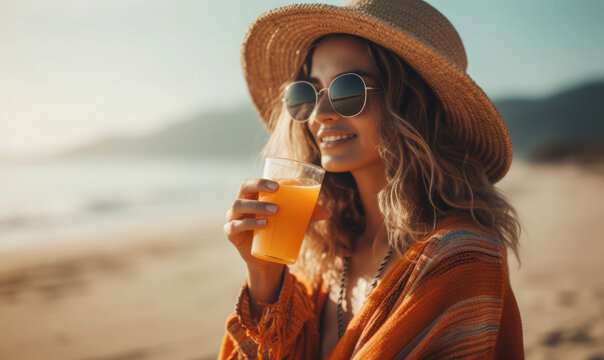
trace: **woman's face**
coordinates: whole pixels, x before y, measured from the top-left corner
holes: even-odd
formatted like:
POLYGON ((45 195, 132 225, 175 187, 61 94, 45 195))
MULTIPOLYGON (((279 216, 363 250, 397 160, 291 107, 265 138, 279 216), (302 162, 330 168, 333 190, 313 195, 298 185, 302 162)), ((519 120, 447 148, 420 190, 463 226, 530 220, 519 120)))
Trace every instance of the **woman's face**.
MULTIPOLYGON (((378 143, 377 126, 380 115, 376 97, 381 95, 382 91, 367 91, 367 101, 364 109, 359 115, 349 118, 341 117, 333 108, 325 91, 320 96, 316 109, 309 119, 307 125, 321 153, 321 164, 327 171, 336 172, 354 171, 365 167, 383 163, 377 149, 378 143), (346 136, 347 138, 333 141, 333 136, 346 136)), ((328 87, 332 80, 339 75, 350 72, 359 73, 365 81, 368 87, 379 87, 364 43, 356 38, 343 36, 326 39, 319 43, 313 54, 309 82, 313 84, 317 90, 328 87)))

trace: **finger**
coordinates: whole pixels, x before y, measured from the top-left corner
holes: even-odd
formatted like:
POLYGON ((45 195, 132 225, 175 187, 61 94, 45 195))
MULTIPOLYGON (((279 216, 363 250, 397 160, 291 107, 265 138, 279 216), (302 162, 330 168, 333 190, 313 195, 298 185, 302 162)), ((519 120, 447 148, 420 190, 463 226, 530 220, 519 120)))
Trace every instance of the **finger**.
POLYGON ((240 186, 239 192, 237 197, 244 199, 253 199, 257 198, 257 193, 261 191, 264 192, 270 192, 268 193, 276 192, 279 187, 278 182, 267 179, 257 178, 251 179, 245 179, 240 186))
POLYGON ((278 210, 278 205, 272 203, 259 201, 255 200, 241 199, 236 199, 233 204, 232 208, 230 212, 230 216, 227 220, 241 219, 246 215, 254 214, 261 215, 271 215, 275 214, 278 210))
POLYGON ((331 218, 332 214, 332 212, 328 209, 319 204, 316 204, 312 214, 310 222, 315 221, 326 220, 331 218))
POLYGON ((239 233, 244 231, 248 231, 265 227, 267 222, 267 218, 244 218, 246 219, 234 220, 227 222, 224 226, 224 232, 227 237, 233 236, 239 233))

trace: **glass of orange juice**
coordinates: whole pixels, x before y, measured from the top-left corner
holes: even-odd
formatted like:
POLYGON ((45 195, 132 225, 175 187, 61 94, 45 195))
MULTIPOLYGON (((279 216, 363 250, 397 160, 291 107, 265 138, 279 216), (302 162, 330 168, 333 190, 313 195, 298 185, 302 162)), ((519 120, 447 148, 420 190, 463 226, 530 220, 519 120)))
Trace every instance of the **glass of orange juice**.
POLYGON ((251 252, 253 256, 270 261, 285 264, 295 264, 300 248, 318 197, 325 170, 322 168, 305 162, 282 158, 265 158, 263 177, 278 182, 280 187, 273 193, 259 192, 258 200, 276 204, 280 207, 275 215, 267 216, 267 223, 264 228, 255 230, 251 252))

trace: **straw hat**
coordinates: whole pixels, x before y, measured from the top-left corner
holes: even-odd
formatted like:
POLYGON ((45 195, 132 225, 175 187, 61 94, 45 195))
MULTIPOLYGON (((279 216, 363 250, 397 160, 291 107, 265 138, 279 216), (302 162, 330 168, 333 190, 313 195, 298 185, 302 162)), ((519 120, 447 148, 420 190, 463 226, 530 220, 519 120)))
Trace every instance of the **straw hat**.
POLYGON ((242 44, 242 66, 252 100, 265 126, 271 131, 274 125, 268 123, 274 102, 279 95, 279 88, 292 76, 304 59, 314 39, 332 33, 347 33, 368 39, 396 53, 422 76, 442 102, 452 124, 453 136, 470 149, 472 155, 484 164, 488 178, 494 183, 501 179, 509 169, 513 154, 509 132, 500 114, 485 93, 466 73, 467 61, 462 41, 450 22, 433 7, 420 0, 352 0, 342 7, 322 4, 298 4, 278 8, 265 13, 255 20, 249 27, 242 44))

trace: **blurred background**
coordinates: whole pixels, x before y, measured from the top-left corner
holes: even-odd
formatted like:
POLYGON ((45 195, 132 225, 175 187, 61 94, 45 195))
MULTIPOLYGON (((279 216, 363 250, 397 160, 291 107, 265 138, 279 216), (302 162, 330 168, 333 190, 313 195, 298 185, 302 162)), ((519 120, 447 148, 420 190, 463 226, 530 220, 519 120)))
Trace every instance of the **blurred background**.
MULTIPOLYGON (((243 178, 261 176, 257 154, 267 136, 252 107, 240 67, 240 44, 247 26, 262 12, 291 3, 284 1, 127 0, 0 0, 0 359, 121 359, 209 359, 217 357, 227 315, 232 311, 245 275, 243 264, 222 233, 223 218, 243 178)), ((604 359, 604 289, 601 235, 604 231, 604 97, 604 1, 464 1, 427 0, 451 21, 463 39, 469 61, 468 73, 494 101, 509 126, 516 154, 510 173, 497 185, 516 207, 524 227, 519 263, 510 255, 510 275, 523 320, 526 356, 530 359, 604 359)), ((328 1, 341 6, 344 1, 328 1)))

